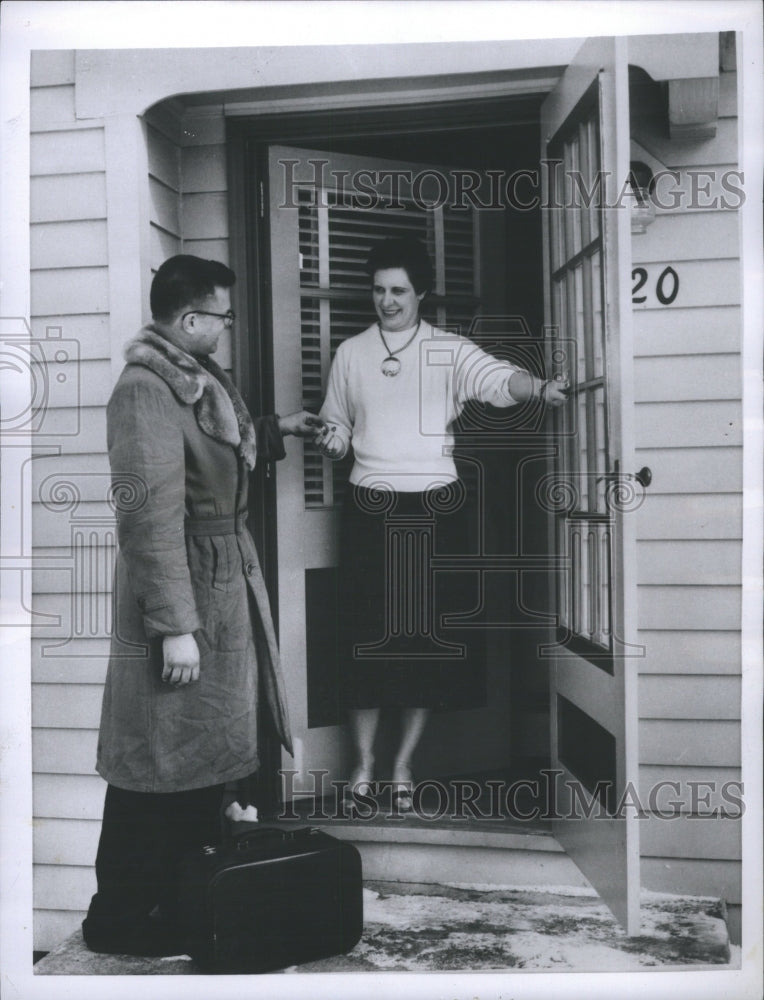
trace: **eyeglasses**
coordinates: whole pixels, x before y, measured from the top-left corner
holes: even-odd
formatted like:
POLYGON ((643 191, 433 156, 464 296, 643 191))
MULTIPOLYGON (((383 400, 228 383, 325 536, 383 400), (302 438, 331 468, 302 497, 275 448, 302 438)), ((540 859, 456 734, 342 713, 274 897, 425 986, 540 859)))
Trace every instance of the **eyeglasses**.
POLYGON ((223 314, 201 310, 193 310, 184 314, 180 319, 185 319, 186 316, 193 314, 198 314, 210 316, 222 319, 226 327, 230 328, 234 323, 236 316, 235 312, 231 310, 223 314))

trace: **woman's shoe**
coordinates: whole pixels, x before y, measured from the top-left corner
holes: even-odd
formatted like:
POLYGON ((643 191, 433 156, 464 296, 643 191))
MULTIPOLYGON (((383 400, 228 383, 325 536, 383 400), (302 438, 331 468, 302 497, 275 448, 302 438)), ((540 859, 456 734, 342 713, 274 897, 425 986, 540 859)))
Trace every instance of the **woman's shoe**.
POLYGON ((353 800, 360 796, 369 796, 374 794, 373 772, 373 768, 360 765, 353 770, 349 783, 344 790, 344 795, 346 799, 353 800))
POLYGON ((396 763, 393 771, 392 788, 392 803, 399 813, 404 813, 411 812, 413 808, 413 781, 411 771, 408 765, 396 763))

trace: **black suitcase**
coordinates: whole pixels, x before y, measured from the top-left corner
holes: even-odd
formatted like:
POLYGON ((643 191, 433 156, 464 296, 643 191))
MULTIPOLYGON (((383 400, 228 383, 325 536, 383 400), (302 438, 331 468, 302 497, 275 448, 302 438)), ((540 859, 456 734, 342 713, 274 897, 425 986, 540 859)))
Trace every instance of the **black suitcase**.
POLYGON ((359 942, 363 927, 361 858, 356 847, 312 827, 289 830, 242 824, 245 829, 234 833, 226 842, 201 848, 182 859, 180 877, 181 927, 189 954, 205 973, 263 973, 347 952, 359 942))

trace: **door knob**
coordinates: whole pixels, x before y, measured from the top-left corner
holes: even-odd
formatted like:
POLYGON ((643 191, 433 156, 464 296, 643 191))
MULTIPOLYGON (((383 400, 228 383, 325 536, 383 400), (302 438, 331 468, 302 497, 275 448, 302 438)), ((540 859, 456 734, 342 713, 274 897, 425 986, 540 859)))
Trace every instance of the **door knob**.
POLYGON ((644 465, 638 472, 633 474, 627 473, 622 473, 616 469, 615 471, 608 473, 598 478, 597 482, 607 481, 610 482, 617 482, 620 480, 634 480, 644 488, 648 487, 652 481, 652 470, 648 467, 644 465))

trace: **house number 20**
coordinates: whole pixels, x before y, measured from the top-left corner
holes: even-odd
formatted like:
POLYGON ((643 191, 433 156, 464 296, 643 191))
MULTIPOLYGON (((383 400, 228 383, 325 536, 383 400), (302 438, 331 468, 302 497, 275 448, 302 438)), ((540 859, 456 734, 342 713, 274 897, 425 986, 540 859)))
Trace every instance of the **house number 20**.
MULTIPOLYGON (((662 305, 669 305, 676 299, 679 289, 679 278, 677 273, 671 266, 667 266, 660 274, 656 282, 655 293, 658 300, 662 305)), ((632 269, 632 279, 634 283, 632 290, 632 303, 637 304, 647 301, 647 295, 637 295, 649 279, 648 271, 642 267, 632 269)))

